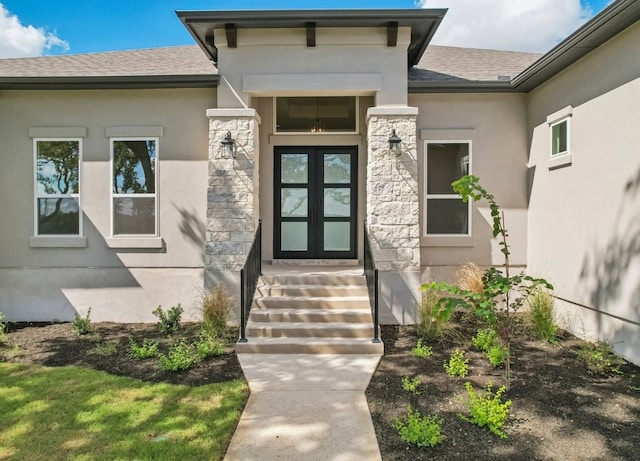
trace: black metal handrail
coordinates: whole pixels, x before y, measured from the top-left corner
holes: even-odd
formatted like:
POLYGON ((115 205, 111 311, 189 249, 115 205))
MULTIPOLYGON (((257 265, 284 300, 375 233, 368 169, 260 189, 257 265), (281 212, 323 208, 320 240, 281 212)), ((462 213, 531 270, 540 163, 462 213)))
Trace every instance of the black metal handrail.
POLYGON ((364 238, 364 251, 363 264, 372 311, 373 321, 373 343, 380 343, 379 330, 379 311, 378 307, 379 287, 379 272, 376 266, 369 237, 367 222, 364 220, 364 230, 363 234, 364 238))
POLYGON ((240 318, 240 337, 239 342, 247 342, 246 333, 246 325, 251 308, 259 277, 262 275, 261 266, 261 251, 262 245, 261 220, 259 220, 254 239, 246 260, 244 265, 240 272, 241 309, 240 318))

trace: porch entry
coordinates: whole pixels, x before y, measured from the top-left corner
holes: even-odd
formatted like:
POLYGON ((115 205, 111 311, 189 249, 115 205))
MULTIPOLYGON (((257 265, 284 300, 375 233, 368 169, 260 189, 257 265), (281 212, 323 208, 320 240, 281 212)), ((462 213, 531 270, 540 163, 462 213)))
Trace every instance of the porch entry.
POLYGON ((274 257, 278 259, 357 259, 357 146, 337 147, 304 147, 275 147, 274 152, 274 257))

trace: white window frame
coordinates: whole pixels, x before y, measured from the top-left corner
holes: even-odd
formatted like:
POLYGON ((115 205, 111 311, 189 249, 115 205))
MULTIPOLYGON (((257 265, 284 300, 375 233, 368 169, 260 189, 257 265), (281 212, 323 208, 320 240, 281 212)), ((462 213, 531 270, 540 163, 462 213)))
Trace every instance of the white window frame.
POLYGON ((423 236, 429 238, 441 239, 453 239, 451 245, 447 245, 445 240, 439 242, 444 246, 457 246, 456 240, 469 239, 472 235, 473 223, 472 219, 473 201, 470 197, 467 203, 468 223, 467 233, 453 234, 430 234, 427 230, 427 221, 428 199, 450 199, 461 200, 460 194, 427 194, 428 168, 428 160, 429 144, 467 144, 469 153, 468 166, 467 174, 472 174, 473 154, 473 141, 470 139, 430 139, 424 141, 424 159, 423 166, 424 170, 423 189, 424 202, 423 207, 423 236))
POLYGON ((83 224, 83 209, 81 199, 82 175, 83 139, 78 137, 33 137, 33 162, 34 184, 34 231, 31 246, 58 246, 55 241, 69 240, 68 245, 61 246, 85 246, 83 237, 84 233, 83 224), (69 141, 74 142, 78 142, 78 193, 68 194, 56 194, 43 196, 39 195, 38 186, 37 168, 38 156, 38 142, 67 142, 69 141), (78 206, 78 217, 79 221, 78 234, 40 234, 38 226, 39 214, 39 205, 38 200, 41 198, 72 198, 76 199, 78 206), (73 239, 81 238, 77 245, 73 244, 73 239), (53 244, 45 243, 50 239, 53 244), (36 243, 40 240, 40 244, 36 243))
MULTIPOLYGON (((301 136, 324 136, 347 135, 356 135, 360 134, 360 97, 352 95, 350 96, 355 98, 355 130, 351 131, 310 132, 294 131, 282 131, 277 128, 277 100, 278 96, 274 96, 272 103, 273 133, 274 135, 301 136)), ((333 95, 325 95, 321 96, 317 95, 300 95, 294 97, 328 97, 333 95)), ((288 96, 280 96, 283 97, 290 97, 288 96)))
POLYGON ((550 157, 553 158, 558 157, 562 155, 566 155, 570 153, 570 118, 568 117, 558 121, 554 123, 549 126, 550 130, 550 157), (554 137, 553 132, 554 127, 560 126, 562 124, 566 124, 566 141, 565 139, 566 148, 565 150, 556 152, 554 153, 555 141, 554 137))
POLYGON ((549 144, 548 169, 554 169, 570 165, 572 164, 571 133, 571 121, 573 114, 573 106, 570 105, 548 116, 546 121, 549 128, 549 144), (566 150, 560 152, 554 153, 554 143, 553 128, 563 123, 566 123, 566 150))
POLYGON ((158 136, 121 136, 121 137, 109 137, 110 163, 109 181, 110 199, 110 237, 108 241, 109 246, 123 248, 131 246, 154 248, 161 244, 161 240, 156 240, 160 237, 159 208, 159 184, 160 144, 158 136), (133 194, 119 194, 114 192, 113 187, 113 178, 114 142, 119 141, 155 141, 155 163, 154 167, 155 193, 133 194), (155 234, 114 234, 114 198, 128 198, 126 197, 141 198, 154 198, 154 214, 155 220, 154 224, 155 234), (134 245, 130 245, 131 241, 139 239, 134 245), (142 241, 146 239, 150 239, 146 245, 142 241))

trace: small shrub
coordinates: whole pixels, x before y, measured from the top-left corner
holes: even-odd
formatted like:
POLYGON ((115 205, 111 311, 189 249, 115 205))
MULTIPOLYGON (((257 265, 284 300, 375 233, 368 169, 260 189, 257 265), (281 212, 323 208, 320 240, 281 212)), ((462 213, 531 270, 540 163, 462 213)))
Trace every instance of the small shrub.
POLYGON ((459 349, 455 349, 451 355, 448 361, 444 361, 444 367, 447 374, 451 377, 465 377, 468 373, 468 360, 465 356, 465 352, 459 349))
POLYGON ((405 376, 402 379, 402 386, 404 391, 410 392, 415 395, 419 395, 422 393, 418 389, 421 383, 420 377, 414 377, 413 379, 409 379, 409 377, 405 376))
POLYGON ((529 312, 529 317, 531 321, 535 335, 542 340, 554 344, 558 344, 557 337, 558 328, 555 322, 555 311, 553 298, 549 292, 539 288, 534 291, 528 298, 529 312))
POLYGON ((467 262, 458 269, 456 273, 457 285, 460 289, 481 295, 484 291, 483 280, 484 271, 477 265, 471 262, 467 262))
POLYGON ((180 327, 181 316, 183 312, 183 309, 179 303, 177 306, 173 306, 165 312, 160 305, 154 310, 152 312, 159 320, 158 324, 161 330, 166 334, 171 334, 177 331, 180 327))
POLYGON ((457 326, 450 322, 452 312, 446 308, 440 307, 438 303, 441 297, 442 293, 437 290, 425 289, 422 294, 421 302, 418 309, 418 314, 417 331, 420 336, 443 343, 447 341, 460 342, 462 337, 457 331, 457 326))
POLYGON ((197 363, 198 359, 197 352, 194 346, 182 340, 170 347, 167 354, 160 354, 158 355, 162 369, 166 371, 178 371, 187 370, 197 363))
POLYGON ((481 329, 476 332, 478 333, 472 338, 472 343, 474 347, 483 352, 488 352, 490 348, 499 342, 498 336, 494 329, 481 329))
POLYGON ((481 427, 486 427, 493 433, 501 438, 507 438, 507 436, 501 429, 507 420, 509 413, 509 408, 512 404, 511 400, 501 402, 501 397, 507 388, 503 385, 494 395, 491 390, 492 384, 488 385, 483 396, 475 393, 470 382, 465 382, 465 388, 467 389, 468 397, 464 402, 470 413, 469 417, 459 414, 457 415, 463 420, 481 427))
POLYGON ((150 341, 146 339, 143 340, 142 344, 138 344, 130 337, 129 343, 130 345, 128 354, 131 358, 138 359, 145 359, 155 357, 159 355, 158 342, 150 341))
POLYGON ((602 375, 609 375, 613 373, 621 374, 620 367, 625 361, 613 353, 613 347, 609 342, 603 341, 599 341, 595 343, 587 343, 583 344, 578 352, 578 356, 585 364, 590 373, 602 375))
POLYGON ((411 351, 412 355, 416 357, 425 359, 431 356, 433 352, 432 347, 425 345, 422 343, 422 339, 419 339, 416 345, 411 351))
POLYGON ((100 343, 93 348, 91 352, 93 354, 106 357, 112 356, 117 353, 117 344, 113 343, 100 343))
POLYGON ((201 305, 203 317, 203 329, 207 334, 220 337, 224 336, 229 316, 234 306, 234 298, 230 291, 222 284, 218 284, 211 291, 203 291, 201 297, 201 305))
POLYGON ((508 358, 508 352, 506 348, 498 344, 497 344, 490 347, 486 354, 485 354, 489 361, 493 367, 499 367, 506 363, 506 361, 508 358))
POLYGON ((402 440, 409 443, 417 445, 419 447, 432 447, 443 441, 445 437, 441 432, 441 428, 442 420, 432 415, 421 416, 418 410, 414 411, 408 406, 406 415, 401 419, 396 419, 393 424, 393 428, 397 430, 402 440))
POLYGON ((75 317, 72 323, 72 327, 75 332, 77 336, 85 335, 91 332, 92 327, 91 326, 90 314, 91 312, 91 308, 90 306, 85 317, 82 317, 76 312, 75 317))
POLYGON ((201 334, 195 344, 196 353, 199 360, 203 360, 209 357, 219 355, 223 353, 225 348, 225 344, 224 340, 219 337, 205 334, 201 334))
POLYGON ((0 314, 0 343, 4 342, 5 338, 6 340, 6 335, 5 330, 6 332, 6 322, 4 322, 4 316, 1 311, 0 314))

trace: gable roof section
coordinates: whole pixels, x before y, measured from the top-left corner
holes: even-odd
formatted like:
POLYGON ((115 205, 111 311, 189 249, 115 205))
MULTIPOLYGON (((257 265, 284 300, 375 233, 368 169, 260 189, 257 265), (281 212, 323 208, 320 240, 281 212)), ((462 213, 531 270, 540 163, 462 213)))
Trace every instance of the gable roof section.
POLYGON ((342 27, 346 28, 361 27, 411 27, 411 43, 408 50, 408 60, 409 66, 415 65, 420 59, 446 12, 446 9, 415 9, 343 10, 314 10, 224 11, 180 11, 176 13, 187 29, 213 61, 217 63, 217 49, 213 37, 213 29, 232 30, 247 28, 307 28, 310 24, 314 27, 342 27))
POLYGON ((196 45, 163 48, 84 54, 7 59, 0 59, 0 88, 25 89, 60 89, 149 88, 188 87, 212 87, 218 84, 217 70, 196 45))
POLYGON ((525 68, 540 58, 541 54, 439 46, 430 45, 417 65, 409 70, 409 92, 452 92, 477 91, 481 89, 489 91, 514 91, 511 81, 512 77, 518 74, 525 68))

